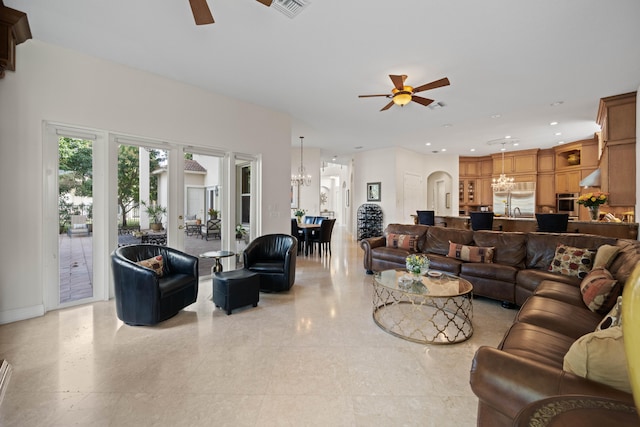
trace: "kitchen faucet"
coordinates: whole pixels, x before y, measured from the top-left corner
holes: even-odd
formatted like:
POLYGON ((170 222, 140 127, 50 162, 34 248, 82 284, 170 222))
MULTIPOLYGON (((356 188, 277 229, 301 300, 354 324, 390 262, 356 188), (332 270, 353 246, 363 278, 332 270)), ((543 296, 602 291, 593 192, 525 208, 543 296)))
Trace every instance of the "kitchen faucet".
POLYGON ((519 207, 514 207, 513 210, 513 217, 516 218, 519 216, 521 216, 521 211, 519 207), (516 214, 517 212, 517 216, 516 214))

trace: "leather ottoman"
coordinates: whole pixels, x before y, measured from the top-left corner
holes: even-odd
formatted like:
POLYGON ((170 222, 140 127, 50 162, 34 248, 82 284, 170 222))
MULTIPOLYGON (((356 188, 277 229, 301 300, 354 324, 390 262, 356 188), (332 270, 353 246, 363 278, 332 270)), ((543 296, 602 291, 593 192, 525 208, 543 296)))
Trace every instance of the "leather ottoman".
POLYGON ((230 271, 214 273, 213 278, 213 301, 216 307, 221 307, 229 316, 234 309, 249 305, 257 306, 259 299, 260 276, 257 274, 244 269, 239 269, 230 271))

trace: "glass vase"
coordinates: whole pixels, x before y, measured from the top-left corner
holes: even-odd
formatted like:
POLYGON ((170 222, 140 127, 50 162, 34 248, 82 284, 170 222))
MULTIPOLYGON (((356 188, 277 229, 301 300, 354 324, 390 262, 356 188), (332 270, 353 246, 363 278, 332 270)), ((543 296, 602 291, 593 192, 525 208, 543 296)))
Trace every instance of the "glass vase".
POLYGON ((591 222, 592 221, 598 221, 599 219, 599 205, 595 205, 597 206, 588 206, 588 209, 591 222))

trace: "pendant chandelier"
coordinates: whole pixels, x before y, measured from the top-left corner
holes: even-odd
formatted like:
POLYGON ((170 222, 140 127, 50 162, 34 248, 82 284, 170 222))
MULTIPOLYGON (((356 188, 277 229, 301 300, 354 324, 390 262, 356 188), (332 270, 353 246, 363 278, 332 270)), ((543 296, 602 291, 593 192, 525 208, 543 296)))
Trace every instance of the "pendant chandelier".
POLYGON ((515 186, 514 177, 507 177, 504 172, 504 152, 505 150, 503 141, 502 156, 502 172, 498 178, 493 178, 493 181, 491 185, 494 192, 508 192, 512 190, 515 186))
POLYGON ((311 186, 311 175, 306 173, 306 170, 304 166, 303 159, 303 141, 304 137, 300 135, 300 165, 298 169, 298 174, 292 174, 291 179, 291 185, 293 186, 297 185, 298 186, 311 186))

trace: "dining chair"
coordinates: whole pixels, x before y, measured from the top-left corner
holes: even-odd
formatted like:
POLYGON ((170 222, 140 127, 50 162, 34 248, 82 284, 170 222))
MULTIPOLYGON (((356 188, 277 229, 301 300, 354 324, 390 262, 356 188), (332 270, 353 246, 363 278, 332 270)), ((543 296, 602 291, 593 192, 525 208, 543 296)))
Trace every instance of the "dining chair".
POLYGON ((432 210, 417 210, 418 222, 418 224, 429 225, 435 225, 435 212, 432 210))
POLYGON ((552 213, 542 214, 536 213, 537 227, 536 231, 545 232, 553 232, 562 233, 567 232, 568 224, 569 214, 552 213))
POLYGON ((471 227, 473 231, 482 230, 492 230, 493 226, 493 222, 494 214, 493 212, 470 212, 471 227))

